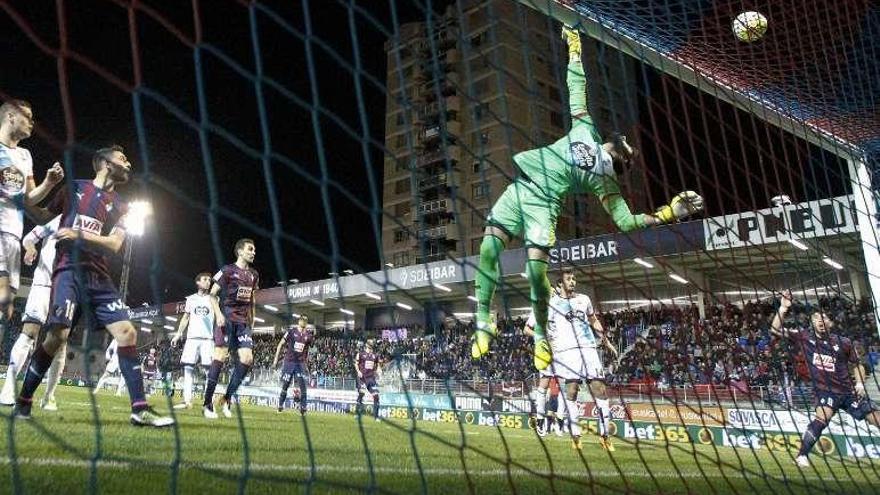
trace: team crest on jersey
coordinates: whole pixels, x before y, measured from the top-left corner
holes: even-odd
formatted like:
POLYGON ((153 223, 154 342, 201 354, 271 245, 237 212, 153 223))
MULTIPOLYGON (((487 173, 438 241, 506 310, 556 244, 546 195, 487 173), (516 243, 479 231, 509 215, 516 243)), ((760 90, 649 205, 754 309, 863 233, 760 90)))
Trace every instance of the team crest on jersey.
POLYGON ((589 170, 593 168, 595 164, 596 151, 595 147, 589 145, 583 142, 578 141, 570 144, 570 149, 573 162, 577 167, 589 170))
POLYGON ((109 212, 113 209, 113 204, 111 203, 107 203, 105 206, 106 211, 109 212))
POLYGON ((193 312, 198 316, 206 316, 209 314, 209 310, 207 307, 203 306, 197 306, 194 310, 193 312))
POLYGON ((9 194, 16 194, 21 193, 24 189, 25 180, 24 176, 19 169, 13 166, 9 166, 0 171, 0 182, 2 182, 2 186, 4 191, 9 194))

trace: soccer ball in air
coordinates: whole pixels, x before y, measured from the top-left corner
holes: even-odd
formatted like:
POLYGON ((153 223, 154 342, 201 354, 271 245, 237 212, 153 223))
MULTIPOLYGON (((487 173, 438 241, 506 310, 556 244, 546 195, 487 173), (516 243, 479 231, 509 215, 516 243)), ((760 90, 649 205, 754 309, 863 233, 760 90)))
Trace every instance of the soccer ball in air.
POLYGON ((741 13, 735 17, 732 23, 732 28, 735 35, 738 39, 744 42, 753 42, 762 38, 765 34, 768 28, 768 19, 762 14, 755 11, 747 11, 741 13))

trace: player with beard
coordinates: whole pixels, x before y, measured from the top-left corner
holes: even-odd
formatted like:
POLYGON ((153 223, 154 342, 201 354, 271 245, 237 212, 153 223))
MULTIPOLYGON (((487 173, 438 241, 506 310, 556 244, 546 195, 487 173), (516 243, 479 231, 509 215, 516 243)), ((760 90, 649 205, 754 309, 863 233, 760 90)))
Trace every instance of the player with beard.
POLYGON ((234 248, 236 262, 225 266, 215 274, 211 295, 216 296, 222 292, 221 313, 217 315, 217 326, 214 331, 214 357, 208 374, 203 407, 203 413, 206 418, 213 419, 217 418, 213 403, 213 395, 223 365, 231 351, 236 351, 238 359, 225 393, 220 402, 222 414, 226 417, 231 417, 230 402, 241 383, 249 371, 253 362, 253 345, 252 332, 255 314, 255 294, 259 287, 259 273, 251 266, 255 258, 255 245, 253 240, 244 238, 237 241, 234 248))
POLYGON ((116 192, 116 187, 129 181, 131 164, 120 145, 97 150, 93 156, 94 180, 73 180, 56 194, 47 206, 49 213, 61 214, 60 227, 56 235, 57 251, 53 275, 51 302, 45 337, 34 353, 16 404, 15 417, 23 419, 30 418, 33 394, 40 384, 54 356, 66 342, 71 329, 84 316, 89 327, 105 327, 117 341, 119 366, 129 392, 131 404, 130 423, 139 426, 165 427, 174 424, 173 419, 157 414, 149 405, 144 395, 143 377, 136 348, 137 332, 129 319, 128 310, 110 276, 108 254, 119 253, 126 239, 125 220, 127 205, 116 192))
POLYGON ((868 398, 865 389, 865 371, 854 345, 848 338, 832 333, 834 323, 823 310, 812 311, 810 319, 813 330, 784 328, 783 323, 786 315, 792 304, 792 296, 789 290, 782 295, 779 308, 771 323, 770 332, 777 337, 790 339, 795 351, 803 354, 812 383, 814 394, 815 414, 803 435, 802 443, 795 461, 798 466, 810 467, 808 455, 830 421, 839 410, 844 410, 857 421, 864 420, 880 429, 880 411, 868 398))

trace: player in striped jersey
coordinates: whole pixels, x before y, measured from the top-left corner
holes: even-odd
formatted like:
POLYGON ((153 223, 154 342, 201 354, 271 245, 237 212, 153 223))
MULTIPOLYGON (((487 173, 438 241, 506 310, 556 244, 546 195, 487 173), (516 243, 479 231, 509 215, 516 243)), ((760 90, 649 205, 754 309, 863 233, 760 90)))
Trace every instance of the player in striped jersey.
MULTIPOLYGON (((56 162, 49 170, 43 183, 36 187, 33 175, 33 162, 30 152, 18 144, 30 136, 34 125, 33 111, 30 104, 23 100, 10 100, 0 105, 0 341, 3 340, 11 313, 11 303, 19 285, 21 248, 20 244, 23 232, 23 206, 32 206, 43 200, 64 177, 62 166, 56 162)), ((15 377, 33 347, 35 335, 21 332, 10 354, 8 373, 12 380, 8 379, 0 396, 0 404, 13 406, 15 397, 15 377)))
POLYGON ((118 354, 121 373, 125 379, 131 401, 130 423, 139 426, 165 427, 173 424, 175 420, 160 415, 150 407, 144 394, 142 373, 136 348, 137 333, 129 318, 128 309, 110 277, 108 254, 118 253, 122 248, 126 237, 125 218, 127 207, 116 191, 116 187, 127 182, 131 171, 131 164, 120 146, 98 149, 93 156, 94 180, 73 180, 56 194, 47 206, 47 210, 55 214, 61 213, 60 227, 56 235, 58 242, 53 276, 50 309, 46 325, 47 335, 34 353, 16 403, 15 416, 20 419, 30 419, 33 396, 50 365, 53 357, 67 340, 71 328, 75 326, 87 310, 86 321, 106 328, 119 343, 118 354))

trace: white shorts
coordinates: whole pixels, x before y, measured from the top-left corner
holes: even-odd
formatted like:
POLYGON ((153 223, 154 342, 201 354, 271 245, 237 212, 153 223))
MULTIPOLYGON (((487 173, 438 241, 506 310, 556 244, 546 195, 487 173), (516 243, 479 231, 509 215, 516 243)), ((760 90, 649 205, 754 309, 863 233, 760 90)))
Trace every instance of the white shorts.
POLYGON ((9 278, 9 284, 14 291, 19 288, 20 278, 21 252, 21 241, 16 236, 4 232, 0 234, 0 272, 6 272, 9 278))
POLYGON ((47 319, 51 294, 51 287, 40 285, 33 285, 30 289, 26 304, 23 320, 24 323, 33 323, 44 324, 47 319))
POLYGON ((201 338, 188 338, 185 342, 181 357, 181 363, 191 365, 196 364, 199 357, 200 363, 203 366, 209 366, 213 359, 214 344, 213 339, 209 338, 199 339, 201 338))
POLYGON ((596 348, 590 347, 574 348, 554 353, 553 360, 550 367, 543 371, 541 376, 554 376, 566 380, 601 380, 605 378, 605 373, 596 348), (550 372, 546 375, 544 371, 550 372))
POLYGON ((118 357, 114 356, 115 357, 107 362, 105 372, 113 374, 117 373, 119 370, 119 362, 118 357))

